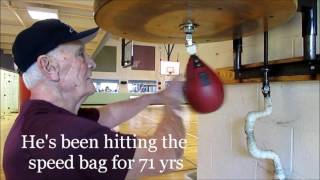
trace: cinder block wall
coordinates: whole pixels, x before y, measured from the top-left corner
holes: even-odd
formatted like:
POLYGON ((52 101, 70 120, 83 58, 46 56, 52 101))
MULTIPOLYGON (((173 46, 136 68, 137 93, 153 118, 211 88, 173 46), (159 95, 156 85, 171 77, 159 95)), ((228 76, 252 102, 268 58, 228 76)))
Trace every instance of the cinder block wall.
MULTIPOLYGON (((290 178, 305 179, 319 179, 319 82, 292 82, 288 83, 271 83, 273 108, 273 112, 271 116, 257 121, 255 131, 257 143, 260 148, 267 149, 273 149, 280 155, 283 165, 290 178)), ((226 86, 226 96, 224 104, 220 110, 214 113, 199 116, 199 134, 198 175, 199 179, 271 179, 273 174, 273 168, 272 161, 268 160, 258 160, 254 159, 248 154, 246 144, 246 138, 244 130, 245 117, 249 111, 255 111, 263 108, 263 98, 260 91, 261 84, 243 84, 241 85, 230 85, 226 86)))
MULTIPOLYGON (((273 103, 273 112, 270 117, 259 120, 256 124, 255 133, 258 146, 263 149, 272 149, 279 153, 286 172, 289 178, 298 179, 319 179, 319 99, 320 85, 319 81, 306 81, 304 82, 287 82, 271 83, 271 92, 273 103)), ((244 125, 246 116, 249 111, 254 111, 263 109, 263 98, 261 92, 261 84, 240 84, 225 86, 225 93, 226 97, 223 106, 216 112, 199 116, 198 179, 271 179, 273 176, 273 168, 272 161, 268 160, 257 160, 251 157, 248 153, 246 145, 246 137, 244 131, 244 125)), ((269 34, 269 56, 270 60, 299 56, 303 55, 301 31, 301 15, 299 13, 287 23, 270 31, 269 34)), ((232 65, 232 42, 222 42, 205 45, 199 48, 200 56, 204 59, 211 58, 215 61, 206 61, 213 67, 223 67, 232 65), (208 48, 213 49, 208 52, 208 48)), ((244 39, 244 46, 243 58, 244 64, 262 61, 263 57, 263 33, 244 39)), ((319 33, 317 39, 317 53, 319 53, 319 33)), ((319 16, 319 2, 318 4, 318 18, 319 16)))

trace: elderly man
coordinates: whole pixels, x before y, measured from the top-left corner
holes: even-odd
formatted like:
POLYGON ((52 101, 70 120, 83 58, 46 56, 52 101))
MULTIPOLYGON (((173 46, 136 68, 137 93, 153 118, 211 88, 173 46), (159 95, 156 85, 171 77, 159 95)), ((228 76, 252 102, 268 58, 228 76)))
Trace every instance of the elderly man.
MULTIPOLYGON (((33 180, 66 179, 70 180, 75 179, 135 179, 140 176, 157 174, 162 171, 161 159, 179 160, 183 153, 183 147, 164 149, 160 139, 169 135, 175 139, 180 140, 185 137, 184 128, 180 118, 171 110, 179 104, 179 100, 182 96, 182 82, 176 82, 165 90, 159 93, 141 96, 140 98, 112 104, 96 109, 83 109, 79 107, 88 96, 96 92, 91 78, 91 72, 97 64, 84 52, 84 44, 94 38, 97 32, 97 28, 78 33, 69 26, 58 20, 45 20, 37 22, 19 34, 16 38, 13 48, 14 61, 22 73, 23 79, 27 87, 31 92, 30 100, 23 104, 19 114, 7 138, 4 150, 4 169, 7 180, 31 179, 33 180), (165 116, 158 126, 154 134, 149 137, 137 137, 114 132, 112 128, 129 119, 149 105, 149 104, 162 103, 167 105, 165 116), (92 148, 63 148, 62 136, 66 139, 97 139, 99 144, 92 148), (134 140, 144 140, 157 139, 157 152, 151 151, 147 148, 134 147, 134 140), (85 169, 80 158, 88 160, 106 160, 106 167, 107 171, 99 172, 94 164, 88 165, 85 169), (104 143, 106 136, 110 139, 126 139, 132 141, 124 141, 121 148, 105 148, 104 143), (114 167, 112 160, 114 158, 134 162, 126 167, 114 167), (45 168, 40 169, 35 166, 41 166, 34 161, 39 159, 46 163, 45 168), (153 165, 147 165, 143 162, 139 162, 139 159, 153 159, 153 165), (71 154, 73 158, 72 166, 68 163, 71 154), (64 161, 67 166, 61 167, 64 161), (60 164, 55 160, 61 159, 60 164), (35 141, 39 139, 43 141, 35 141)), ((165 171, 171 170, 166 166, 165 171)))

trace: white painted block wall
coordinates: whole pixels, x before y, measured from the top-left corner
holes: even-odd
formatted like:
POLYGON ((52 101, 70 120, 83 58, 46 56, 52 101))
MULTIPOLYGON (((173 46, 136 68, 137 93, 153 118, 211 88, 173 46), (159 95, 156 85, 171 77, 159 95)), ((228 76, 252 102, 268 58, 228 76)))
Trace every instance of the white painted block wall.
MULTIPOLYGON (((270 117, 257 121, 255 131, 258 147, 265 149, 272 149, 279 153, 288 178, 297 179, 319 179, 319 105, 320 81, 306 81, 304 82, 287 82, 271 83, 271 92, 273 103, 273 112, 270 117)), ((249 111, 254 111, 263 109, 263 97, 261 93, 261 84, 225 85, 225 101, 222 107, 216 112, 199 116, 198 179, 272 179, 273 175, 273 168, 272 161, 266 160, 256 160, 249 155, 246 145, 246 137, 244 131, 244 125, 246 116, 249 111)), ((302 46, 301 27, 301 15, 299 13, 287 23, 270 31, 269 34, 269 60, 302 56, 303 52, 302 46)), ((211 67, 219 67, 232 66, 232 48, 232 42, 222 42, 208 45, 203 45, 203 50, 200 50, 201 55, 211 67), (207 59, 213 56, 220 61, 210 61, 207 59), (210 50, 204 48, 210 46, 210 50)), ((243 60, 244 64, 257 62, 263 60, 263 33, 243 39, 244 41, 243 60)), ((317 53, 319 53, 319 33, 317 39, 317 53)), ((318 4, 318 18, 319 16, 319 3, 318 4)))
MULTIPOLYGON (((224 104, 217 112, 199 116, 199 123, 198 174, 198 179, 272 179, 273 171, 272 161, 253 159, 248 153, 246 145, 246 138, 244 130, 245 117, 249 111, 255 111, 263 108, 263 98, 260 91, 260 84, 244 84, 240 85, 226 85, 226 96, 224 104)), ((260 148, 267 149, 272 149, 279 153, 284 167, 290 178, 294 178, 319 179, 319 82, 292 82, 290 83, 271 83, 273 108, 273 112, 271 116, 257 121, 255 131, 257 143, 260 148)))

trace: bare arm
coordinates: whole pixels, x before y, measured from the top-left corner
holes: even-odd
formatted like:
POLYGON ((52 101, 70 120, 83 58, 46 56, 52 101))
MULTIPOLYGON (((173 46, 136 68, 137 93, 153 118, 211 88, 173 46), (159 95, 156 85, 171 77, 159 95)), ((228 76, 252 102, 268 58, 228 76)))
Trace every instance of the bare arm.
POLYGON ((159 98, 159 94, 148 94, 137 98, 119 102, 104 106, 98 109, 100 114, 100 116, 98 122, 99 124, 112 128, 131 118, 151 104, 159 102, 160 96, 159 98))
POLYGON ((165 89, 165 90, 155 94, 144 95, 140 97, 133 99, 125 101, 115 103, 104 106, 99 108, 100 116, 98 122, 100 124, 107 127, 112 128, 122 123, 123 122, 128 120, 137 114, 151 104, 169 104, 175 108, 179 107, 180 100, 182 95, 182 90, 183 82, 175 81, 172 85, 165 89))

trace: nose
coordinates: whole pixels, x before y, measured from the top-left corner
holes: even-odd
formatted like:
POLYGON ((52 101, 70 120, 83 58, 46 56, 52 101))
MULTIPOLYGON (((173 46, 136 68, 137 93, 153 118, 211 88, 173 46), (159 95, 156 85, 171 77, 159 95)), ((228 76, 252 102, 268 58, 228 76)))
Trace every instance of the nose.
POLYGON ((86 53, 86 63, 87 61, 88 68, 92 70, 96 68, 96 64, 92 58, 86 53))

